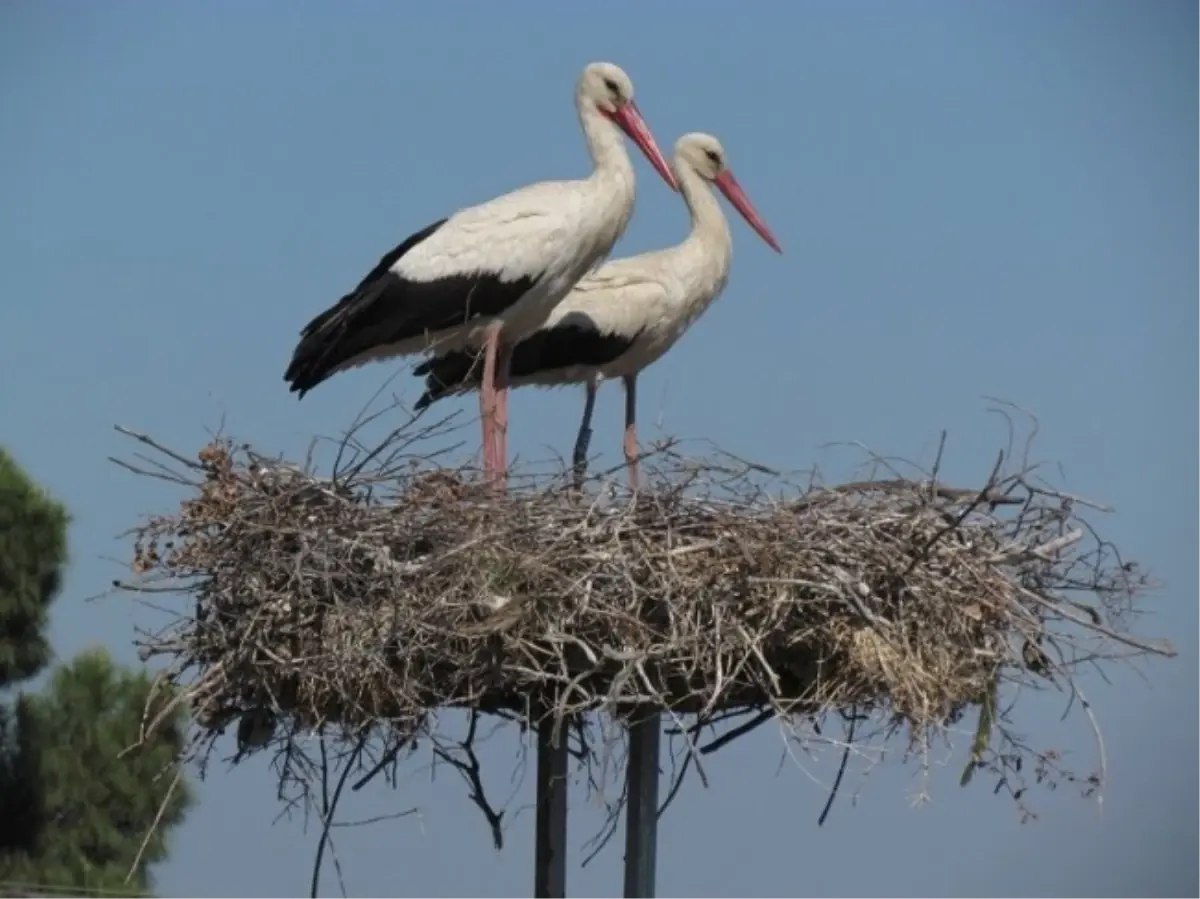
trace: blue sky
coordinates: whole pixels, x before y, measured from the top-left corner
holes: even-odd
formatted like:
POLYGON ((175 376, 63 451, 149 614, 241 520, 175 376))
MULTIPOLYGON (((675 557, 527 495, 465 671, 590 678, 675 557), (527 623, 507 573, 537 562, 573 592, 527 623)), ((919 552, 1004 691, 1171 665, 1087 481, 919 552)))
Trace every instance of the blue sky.
MULTIPOLYGON (((191 451, 219 424, 263 450, 300 454, 312 433, 336 434, 397 366, 377 366, 338 377, 298 404, 280 379, 298 330, 410 232, 457 208, 541 178, 581 176, 588 163, 570 100, 576 72, 591 59, 618 61, 634 78, 641 107, 664 148, 687 130, 711 131, 787 253, 777 257, 735 219, 735 261, 728 291, 667 358, 642 376, 644 434, 705 438, 772 465, 850 471, 843 440, 930 461, 941 428, 949 429, 948 476, 979 482, 1006 436, 983 396, 1003 396, 1040 416, 1039 457, 1063 462, 1069 487, 1115 505, 1105 532, 1165 581, 1140 629, 1173 638, 1181 657, 1087 682, 1108 741, 1112 780, 1103 812, 1069 794, 1035 795, 1043 817, 1026 826, 985 781, 957 788, 966 741, 932 783, 933 803, 912 808, 917 772, 891 756, 815 827, 835 759, 779 768, 780 737, 766 729, 712 759, 710 791, 692 787, 668 816, 660 833, 660 895, 1194 895, 1197 888, 1197 378, 1197 6, 1181 2, 809 2, 762 4, 255 2, 75 4, 13 0, 0 6, 0 423, 0 438, 74 513, 71 572, 54 614, 53 639, 63 658, 98 640, 132 662, 132 627, 145 616, 121 598, 84 602, 120 571, 121 530, 179 500, 165 485, 129 477, 104 460, 129 449, 110 429, 119 421, 191 451)), ((417 817, 340 832, 338 849, 350 892, 361 895, 528 895, 533 815, 522 812, 498 855, 456 776, 410 767, 400 792, 376 791, 345 807, 349 818, 420 806, 417 817)), ((293 895, 306 891, 315 832, 281 820, 267 763, 258 758, 228 773, 214 769, 158 878, 164 895, 293 895)), ((515 392, 510 450, 528 456, 568 450, 581 405, 579 392, 515 392)), ((617 256, 672 244, 685 233, 685 210, 639 157, 638 209, 617 256)), ((578 795, 571 821, 571 893, 614 894, 620 887, 620 841, 583 871, 578 848, 602 820, 578 795)), ((1048 703, 1025 718, 1038 745, 1065 745, 1086 768, 1095 754, 1085 725, 1048 703)), ((593 449, 619 453, 620 390, 608 388, 599 403, 593 449)), ((504 792, 517 738, 508 734, 488 746, 494 789, 504 792)), ((532 798, 528 776, 512 807, 532 798)))

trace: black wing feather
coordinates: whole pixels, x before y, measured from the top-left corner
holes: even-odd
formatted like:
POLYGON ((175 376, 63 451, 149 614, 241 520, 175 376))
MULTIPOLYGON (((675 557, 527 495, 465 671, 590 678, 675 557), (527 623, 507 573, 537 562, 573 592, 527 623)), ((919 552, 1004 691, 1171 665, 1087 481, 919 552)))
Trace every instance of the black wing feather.
POLYGON ((448 219, 442 219, 415 233, 380 259, 379 263, 360 281, 356 288, 306 325, 283 378, 300 397, 329 377, 339 365, 371 349, 453 327, 479 316, 492 316, 504 311, 536 285, 537 277, 525 277, 505 282, 489 272, 464 273, 431 281, 413 281, 399 277, 390 268, 411 249, 437 231, 448 219), (463 300, 469 300, 469 308, 464 308, 463 300))

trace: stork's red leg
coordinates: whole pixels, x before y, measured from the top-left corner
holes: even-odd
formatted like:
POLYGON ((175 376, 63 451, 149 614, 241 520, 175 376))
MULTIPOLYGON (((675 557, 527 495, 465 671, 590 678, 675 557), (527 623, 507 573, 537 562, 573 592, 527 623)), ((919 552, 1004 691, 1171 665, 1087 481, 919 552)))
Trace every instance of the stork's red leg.
POLYGON ((495 447, 494 468, 498 483, 502 486, 506 485, 508 455, 507 451, 508 401, 512 347, 502 344, 497 349, 495 365, 496 369, 495 420, 495 447))
POLYGON ((491 481, 495 476, 497 468, 495 455, 496 443, 495 433, 496 401, 495 383, 499 329, 489 329, 485 340, 484 353, 484 366, 480 394, 481 419, 483 436, 482 449, 485 478, 491 481))
POLYGON ((591 425, 598 386, 596 379, 590 379, 586 385, 586 396, 584 412, 574 448, 573 457, 573 482, 576 489, 581 489, 587 465, 587 454, 592 434, 591 425))
POLYGON ((625 417, 624 452, 630 489, 636 492, 639 483, 637 459, 638 455, 638 444, 636 430, 636 375, 628 375, 623 377, 625 392, 625 417))

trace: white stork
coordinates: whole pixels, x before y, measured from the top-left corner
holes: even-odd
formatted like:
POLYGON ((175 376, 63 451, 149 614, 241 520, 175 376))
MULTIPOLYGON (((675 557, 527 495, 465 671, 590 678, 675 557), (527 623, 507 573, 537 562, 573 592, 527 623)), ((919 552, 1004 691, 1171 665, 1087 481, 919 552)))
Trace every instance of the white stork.
MULTIPOLYGON (((510 360, 512 385, 556 386, 584 382, 588 392, 574 455, 577 476, 583 470, 599 379, 622 378, 626 389, 624 450, 632 489, 637 487, 636 380, 639 373, 664 355, 725 288, 731 263, 732 239, 723 210, 708 184, 714 184, 769 246, 781 253, 781 248, 727 166, 725 152, 717 138, 700 132, 679 137, 674 150, 674 169, 691 217, 691 232, 683 242, 671 248, 606 263, 576 284, 567 298, 554 309, 543 326, 517 344, 510 360)), ((443 397, 479 387, 478 349, 462 347, 437 354, 416 368, 414 373, 426 377, 426 390, 415 406, 418 410, 443 397)))
POLYGON ((615 64, 600 62, 587 65, 576 84, 576 108, 595 168, 586 179, 535 183, 442 219, 413 234, 384 256, 355 289, 304 327, 284 377, 300 397, 333 374, 375 360, 433 350, 448 351, 465 346, 485 347, 481 403, 485 472, 502 476, 506 458, 507 392, 511 346, 537 328, 584 274, 606 258, 632 218, 635 193, 634 169, 620 133, 625 131, 674 190, 679 188, 634 99, 634 86, 625 72, 615 64))

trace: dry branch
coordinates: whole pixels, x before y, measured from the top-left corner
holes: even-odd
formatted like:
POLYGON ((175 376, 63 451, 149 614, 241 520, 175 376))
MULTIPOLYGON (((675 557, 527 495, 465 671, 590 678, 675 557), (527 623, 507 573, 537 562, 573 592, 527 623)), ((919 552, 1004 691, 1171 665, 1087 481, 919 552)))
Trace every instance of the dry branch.
MULTIPOLYGON (((993 696, 1012 684, 1069 687, 1078 665, 1169 649, 1129 634, 1123 623, 1150 582, 1077 516, 1084 501, 1047 487, 1025 466, 1006 472, 1003 453, 989 481, 969 489, 950 488, 936 477, 869 479, 838 486, 790 485, 764 468, 727 456, 688 460, 669 448, 642 462, 646 487, 633 499, 602 475, 578 493, 566 465, 494 497, 470 468, 441 467, 412 424, 330 479, 217 437, 193 461, 133 432, 124 432, 190 470, 180 483, 199 482, 174 514, 153 518, 134 531, 134 591, 169 589, 192 597, 166 629, 141 641, 144 658, 166 657, 165 676, 185 689, 200 730, 192 751, 203 754, 226 725, 246 717, 273 723, 285 777, 300 778, 295 734, 342 731, 346 757, 370 735, 383 742, 373 774, 437 729, 438 710, 457 707, 532 723, 533 710, 551 708, 554 720, 600 710, 612 718, 650 702, 693 722, 681 729, 694 761, 733 738, 719 738, 697 751, 695 735, 718 718, 819 720, 831 712, 878 718, 921 742, 956 723, 968 708, 983 708, 970 767, 991 769, 1019 800, 1022 758, 1039 779, 1053 774, 1058 758, 1029 749, 1007 730, 993 696)), ((503 813, 490 813, 494 840, 503 813)))

